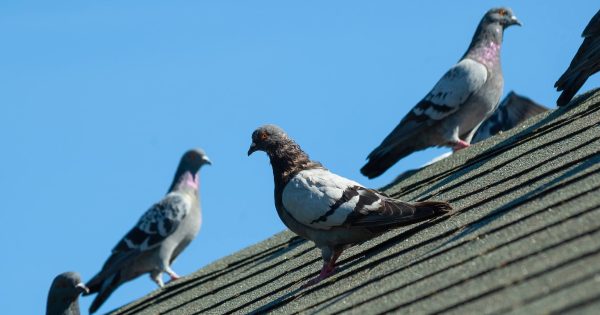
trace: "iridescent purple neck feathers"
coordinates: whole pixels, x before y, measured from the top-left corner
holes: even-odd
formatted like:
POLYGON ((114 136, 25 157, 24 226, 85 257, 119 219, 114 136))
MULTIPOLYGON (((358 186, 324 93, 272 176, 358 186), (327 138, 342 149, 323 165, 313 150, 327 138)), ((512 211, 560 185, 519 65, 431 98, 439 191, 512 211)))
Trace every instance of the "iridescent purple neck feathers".
POLYGON ((488 42, 474 49, 472 54, 469 54, 469 58, 473 59, 483 64, 489 68, 493 67, 499 64, 500 60, 500 54, 501 44, 493 41, 488 41, 488 42))
POLYGON ((173 183, 169 189, 169 192, 176 191, 185 190, 189 190, 198 191, 199 185, 199 176, 197 173, 192 175, 191 171, 184 171, 180 174, 177 174, 174 179, 173 183))
POLYGON ((484 64, 487 68, 499 66, 500 56, 500 51, 503 38, 503 27, 497 23, 488 23, 487 21, 483 20, 478 27, 475 33, 468 49, 463 58, 468 58, 484 64))
POLYGON ((267 151, 273 170, 274 177, 276 182, 287 183, 290 177, 303 170, 313 168, 322 167, 320 163, 311 161, 309 157, 293 140, 286 138, 284 141, 280 142, 274 150, 267 151))

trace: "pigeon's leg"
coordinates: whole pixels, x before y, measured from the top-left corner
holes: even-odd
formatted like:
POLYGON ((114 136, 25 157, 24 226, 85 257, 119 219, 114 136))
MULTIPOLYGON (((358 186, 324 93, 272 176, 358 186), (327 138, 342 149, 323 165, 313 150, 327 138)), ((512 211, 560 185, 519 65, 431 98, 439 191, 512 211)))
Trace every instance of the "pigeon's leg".
POLYGON ((445 133, 445 139, 447 139, 446 146, 451 147, 453 151, 454 152, 466 148, 470 146, 469 142, 470 140, 465 141, 459 138, 460 133, 459 128, 458 126, 449 131, 446 135, 445 133))
POLYGON ((452 148, 454 152, 455 152, 462 149, 466 148, 470 146, 470 144, 464 141, 459 139, 458 142, 455 143, 452 148))
POLYGON ((170 266, 166 266, 165 271, 170 277, 172 279, 169 281, 174 281, 180 278, 180 276, 171 269, 170 266))
POLYGON ((162 277, 162 271, 158 270, 153 270, 150 274, 150 278, 161 288, 163 288, 164 287, 164 283, 162 277))
POLYGON ((335 272, 335 263, 341 254, 343 250, 342 248, 326 248, 322 250, 322 254, 324 259, 322 268, 319 275, 302 286, 304 288, 313 285, 334 274, 335 272))

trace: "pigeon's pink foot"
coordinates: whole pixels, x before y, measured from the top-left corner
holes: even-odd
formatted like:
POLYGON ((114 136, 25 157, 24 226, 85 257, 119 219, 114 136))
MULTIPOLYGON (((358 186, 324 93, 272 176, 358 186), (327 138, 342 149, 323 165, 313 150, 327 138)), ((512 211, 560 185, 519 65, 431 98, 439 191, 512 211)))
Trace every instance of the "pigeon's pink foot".
POLYGON ((324 265, 320 273, 317 277, 310 280, 302 286, 302 288, 306 288, 316 284, 334 274, 335 272, 335 267, 336 266, 327 264, 328 265, 324 265))
POLYGON ((302 286, 304 288, 314 285, 327 278, 335 273, 335 263, 341 254, 344 249, 333 249, 332 253, 324 263, 319 275, 302 286))
POLYGON ((170 277, 170 282, 172 282, 176 280, 180 279, 180 276, 173 271, 171 270, 172 271, 167 271, 167 272, 170 277))
POLYGON ((470 146, 470 144, 462 140, 459 140, 458 142, 454 144, 453 148, 452 148, 454 152, 455 152, 462 149, 466 148, 470 146))

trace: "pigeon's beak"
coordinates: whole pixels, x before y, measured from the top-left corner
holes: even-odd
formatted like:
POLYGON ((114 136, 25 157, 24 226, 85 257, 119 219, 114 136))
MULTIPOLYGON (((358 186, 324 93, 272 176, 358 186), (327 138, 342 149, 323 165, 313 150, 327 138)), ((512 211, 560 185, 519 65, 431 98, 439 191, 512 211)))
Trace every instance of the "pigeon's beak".
POLYGON ((248 151, 248 156, 249 156, 254 152, 257 150, 257 146, 256 143, 252 142, 248 151))
POLYGON ((522 26, 522 23, 518 20, 516 16, 512 15, 514 16, 511 16, 510 21, 510 25, 515 25, 522 26))
POLYGON ((80 293, 90 294, 89 293, 89 288, 87 287, 82 283, 78 283, 76 286, 76 287, 80 293))
POLYGON ((203 156, 202 159, 204 163, 205 164, 212 165, 212 163, 210 159, 206 156, 203 156))

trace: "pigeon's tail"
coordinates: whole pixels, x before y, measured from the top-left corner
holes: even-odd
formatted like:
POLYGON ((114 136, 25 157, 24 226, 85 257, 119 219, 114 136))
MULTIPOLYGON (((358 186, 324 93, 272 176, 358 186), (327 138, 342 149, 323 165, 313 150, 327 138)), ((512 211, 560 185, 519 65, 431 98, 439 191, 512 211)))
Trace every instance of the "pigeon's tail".
POLYGON ((577 92, 583 85, 587 79, 587 76, 580 73, 581 72, 572 73, 569 68, 555 84, 556 89, 562 92, 557 101, 557 106, 563 106, 569 103, 572 98, 574 97, 577 92))
POLYGON ((422 219, 425 219, 442 215, 448 213, 454 209, 447 202, 435 201, 425 201, 423 202, 418 202, 412 205, 416 208, 415 216, 422 217, 422 219))
POLYGON ((368 157, 369 161, 360 169, 361 173, 371 179, 379 176, 401 159, 416 151, 421 150, 421 148, 418 148, 413 145, 404 145, 384 153, 379 153, 384 150, 381 146, 375 149, 368 157))
POLYGON ((90 281, 88 285, 89 293, 83 294, 86 295, 92 294, 97 292, 98 293, 91 305, 89 309, 90 314, 96 312, 111 294, 118 288, 121 283, 120 280, 120 275, 118 271, 116 274, 113 274, 101 281, 96 277, 90 281))
POLYGON ((569 103, 570 101, 584 84, 589 76, 600 70, 600 62, 597 61, 600 54, 600 36, 587 37, 587 35, 570 64, 568 68, 555 84, 558 91, 563 91, 557 101, 557 106, 563 106, 569 103))
POLYGON ((388 229, 391 227, 398 227, 421 222, 443 215, 452 211, 452 207, 447 202, 433 201, 418 202, 413 204, 406 203, 398 200, 392 201, 401 207, 399 215, 386 217, 384 227, 384 229, 388 229), (402 211, 407 206, 414 210, 409 214, 402 211))

